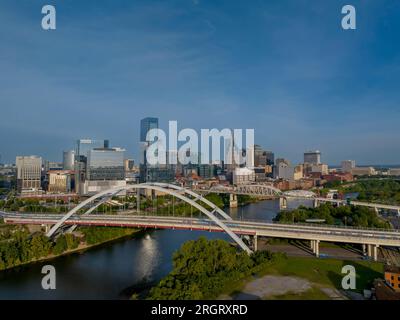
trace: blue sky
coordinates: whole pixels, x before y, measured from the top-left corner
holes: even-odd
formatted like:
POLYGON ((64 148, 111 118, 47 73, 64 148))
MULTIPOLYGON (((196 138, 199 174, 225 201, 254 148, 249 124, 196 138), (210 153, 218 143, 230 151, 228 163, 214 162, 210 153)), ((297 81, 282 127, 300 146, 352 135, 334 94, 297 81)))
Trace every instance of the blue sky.
POLYGON ((13 162, 16 155, 37 154, 54 161, 61 161, 62 149, 72 149, 77 138, 109 138, 112 145, 124 147, 137 159, 140 119, 147 116, 159 117, 161 125, 166 128, 168 120, 177 120, 180 128, 254 128, 257 143, 283 157, 300 163, 304 150, 321 149, 324 163, 335 164, 344 159, 354 159, 361 164, 377 163, 400 164, 400 89, 400 2, 392 0, 330 1, 305 0, 235 1, 210 0, 140 1, 64 0, 60 1, 0 0, 0 152, 3 162, 13 162), (57 31, 41 30, 41 7, 46 4, 55 4, 57 11, 57 31), (357 30, 344 31, 341 27, 341 8, 346 4, 353 4, 357 11, 357 30))

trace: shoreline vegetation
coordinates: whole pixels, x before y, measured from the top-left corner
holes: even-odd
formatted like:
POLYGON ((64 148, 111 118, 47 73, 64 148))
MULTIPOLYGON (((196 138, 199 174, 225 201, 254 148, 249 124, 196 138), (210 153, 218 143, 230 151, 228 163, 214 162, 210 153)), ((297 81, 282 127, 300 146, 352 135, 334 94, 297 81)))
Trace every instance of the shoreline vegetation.
POLYGON ((323 189, 321 190, 321 194, 325 196, 329 189, 336 189, 342 193, 357 193, 357 200, 367 202, 378 202, 383 204, 400 205, 400 179, 388 178, 373 178, 369 177, 367 178, 360 178, 355 181, 343 183, 339 182, 332 182, 325 184, 323 189))
POLYGON ((288 211, 280 211, 273 220, 278 222, 293 223, 304 223, 309 219, 318 219, 325 220, 324 224, 329 225, 349 226, 369 228, 390 229, 392 228, 391 224, 378 216, 376 212, 367 207, 349 206, 334 207, 331 203, 325 203, 316 208, 309 208, 302 206, 296 209, 288 211))
POLYGON ((100 245, 128 237, 130 237, 137 233, 141 232, 141 229, 127 228, 107 228, 103 227, 83 228, 78 229, 79 238, 76 234, 67 234, 58 236, 54 241, 50 240, 41 232, 30 233, 25 227, 0 224, 0 254, 0 271, 10 270, 14 268, 45 261, 49 261, 56 258, 70 254, 82 252, 100 245))

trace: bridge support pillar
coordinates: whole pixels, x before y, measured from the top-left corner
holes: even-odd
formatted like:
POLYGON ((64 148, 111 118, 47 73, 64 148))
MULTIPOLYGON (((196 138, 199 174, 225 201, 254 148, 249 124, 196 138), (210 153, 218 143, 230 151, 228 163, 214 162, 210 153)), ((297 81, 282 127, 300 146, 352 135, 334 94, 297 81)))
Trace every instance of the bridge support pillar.
POLYGON ((366 245, 364 244, 362 244, 362 253, 364 257, 367 253, 366 245))
POLYGON ((373 248, 373 257, 374 261, 378 261, 378 247, 379 247, 378 245, 374 245, 373 248))
POLYGON ((314 240, 311 240, 310 243, 311 248, 313 255, 315 252, 315 247, 314 240))
POLYGON ((398 209, 397 212, 397 216, 400 217, 400 209, 398 209))
POLYGON ((315 199, 314 198, 314 203, 313 204, 314 208, 315 208, 319 207, 320 203, 319 200, 315 199))
POLYGON ((254 251, 255 253, 258 249, 258 239, 257 235, 254 235, 254 240, 253 238, 254 246, 254 251))
POLYGON ((379 214, 379 210, 376 206, 374 209, 375 209, 375 213, 378 214, 379 214))
POLYGON ((236 194, 230 194, 230 208, 236 208, 238 207, 238 203, 237 196, 236 194))
POLYGON ((372 246, 373 245, 369 244, 367 246, 367 253, 368 257, 372 257, 372 246))
POLYGON ((137 206, 137 213, 141 212, 140 211, 140 191, 141 190, 137 189, 137 194, 136 198, 137 206))
POLYGON ((319 258, 319 240, 315 240, 314 243, 314 252, 316 257, 319 258))
POLYGON ((282 210, 287 209, 287 198, 283 197, 280 197, 279 200, 280 209, 282 210))

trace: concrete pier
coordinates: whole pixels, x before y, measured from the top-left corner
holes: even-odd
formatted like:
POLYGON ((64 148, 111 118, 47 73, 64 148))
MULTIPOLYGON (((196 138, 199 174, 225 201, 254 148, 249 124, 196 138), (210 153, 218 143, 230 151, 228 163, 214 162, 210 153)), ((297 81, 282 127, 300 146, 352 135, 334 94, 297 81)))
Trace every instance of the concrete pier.
POLYGON ((237 196, 236 194, 230 194, 230 200, 229 205, 230 203, 230 208, 236 208, 238 207, 238 203, 237 196))

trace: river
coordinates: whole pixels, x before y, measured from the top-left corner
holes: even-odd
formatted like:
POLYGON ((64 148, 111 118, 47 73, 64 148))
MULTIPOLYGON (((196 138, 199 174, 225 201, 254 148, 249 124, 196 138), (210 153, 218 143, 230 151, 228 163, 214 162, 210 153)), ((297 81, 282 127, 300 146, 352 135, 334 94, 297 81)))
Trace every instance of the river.
MULTIPOLYGON (((172 255, 185 241, 194 240, 201 236, 205 236, 209 239, 223 239, 230 240, 228 236, 222 233, 216 233, 192 231, 162 230, 155 231, 144 231, 128 239, 123 239, 102 245, 85 251, 56 258, 50 261, 36 263, 0 272, 0 299, 128 299, 133 292, 140 292, 153 285, 170 272, 172 265, 172 255), (56 270, 56 290, 43 290, 41 286, 42 277, 41 270, 43 265, 52 264, 56 270)), ((242 219, 271 221, 276 215, 279 210, 279 201, 274 200, 253 203, 239 208, 225 210, 235 219, 242 219)), ((293 208, 301 204, 310 204, 297 201, 289 201, 288 207, 293 208)))

